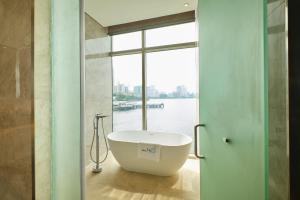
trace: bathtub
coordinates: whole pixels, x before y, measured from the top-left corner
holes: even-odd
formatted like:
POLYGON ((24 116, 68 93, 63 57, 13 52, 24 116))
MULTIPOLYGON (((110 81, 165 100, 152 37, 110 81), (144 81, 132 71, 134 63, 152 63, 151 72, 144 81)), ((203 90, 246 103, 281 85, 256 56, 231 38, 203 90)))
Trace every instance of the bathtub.
POLYGON ((188 157, 190 151, 192 140, 191 138, 185 135, 169 133, 165 133, 144 131, 120 131, 108 134, 108 140, 111 152, 123 169, 130 171, 155 175, 164 176, 170 176, 175 174, 182 166, 185 162, 188 157), (159 147, 159 156, 158 160, 154 160, 146 158, 140 156, 140 152, 141 145, 151 145, 159 147))

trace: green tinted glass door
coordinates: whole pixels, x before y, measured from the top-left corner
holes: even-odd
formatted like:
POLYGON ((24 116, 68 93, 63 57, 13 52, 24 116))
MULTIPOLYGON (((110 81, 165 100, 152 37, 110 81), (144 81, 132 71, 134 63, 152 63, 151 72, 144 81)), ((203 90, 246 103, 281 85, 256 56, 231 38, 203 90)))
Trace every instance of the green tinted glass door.
POLYGON ((200 128, 200 152, 206 158, 201 160, 201 200, 262 200, 266 198, 265 183, 266 170, 265 161, 265 140, 267 129, 266 102, 267 104, 265 49, 265 24, 264 20, 265 6, 263 0, 199 0, 198 11, 199 30, 200 80, 200 121, 207 125, 200 128))

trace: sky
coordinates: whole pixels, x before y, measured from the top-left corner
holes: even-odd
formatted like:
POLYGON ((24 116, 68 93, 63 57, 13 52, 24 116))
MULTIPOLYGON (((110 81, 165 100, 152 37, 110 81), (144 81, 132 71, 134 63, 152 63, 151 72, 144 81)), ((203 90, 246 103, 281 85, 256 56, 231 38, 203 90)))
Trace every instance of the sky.
MULTIPOLYGON (((147 86, 153 85, 161 92, 171 92, 175 91, 178 85, 185 85, 190 92, 196 92, 197 86, 196 48, 190 48, 188 49, 184 49, 151 53, 148 53, 146 57, 147 69, 147 86)), ((147 46, 165 45, 169 44, 180 43, 195 41, 196 35, 195 26, 194 22, 182 25, 172 26, 165 28, 152 29, 146 32, 146 42, 147 46)), ((136 55, 117 56, 113 58, 113 65, 114 83, 115 85, 119 83, 127 85, 132 90, 134 86, 142 84, 142 59, 141 54, 134 54, 136 55)), ((113 51, 128 49, 129 48, 140 48, 140 32, 134 32, 136 33, 125 34, 113 37, 113 51)))

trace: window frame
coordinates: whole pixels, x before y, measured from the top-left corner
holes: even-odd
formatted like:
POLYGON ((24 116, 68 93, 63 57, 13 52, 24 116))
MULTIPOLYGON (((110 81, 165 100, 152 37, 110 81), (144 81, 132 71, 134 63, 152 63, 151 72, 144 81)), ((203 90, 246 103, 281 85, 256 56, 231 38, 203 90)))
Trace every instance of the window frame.
MULTIPOLYGON (((149 53, 166 51, 183 49, 192 48, 197 48, 198 46, 198 42, 196 41, 192 42, 178 43, 166 45, 147 47, 146 46, 146 31, 151 29, 144 29, 140 31, 142 35, 141 39, 142 47, 137 49, 124 50, 120 51, 111 51, 110 54, 111 57, 128 55, 137 54, 142 54, 142 107, 142 130, 147 130, 147 109, 146 105, 147 93, 147 71, 146 54, 149 53)), ((155 27, 158 28, 169 27, 167 26, 163 26, 159 27, 155 27)), ((179 23, 182 24, 191 23, 189 22, 185 22, 183 23, 179 23)), ((112 46, 114 41, 114 40, 112 35, 112 46)), ((135 32, 137 31, 133 31, 131 32, 135 32)), ((168 25, 171 26, 173 25, 168 25)))

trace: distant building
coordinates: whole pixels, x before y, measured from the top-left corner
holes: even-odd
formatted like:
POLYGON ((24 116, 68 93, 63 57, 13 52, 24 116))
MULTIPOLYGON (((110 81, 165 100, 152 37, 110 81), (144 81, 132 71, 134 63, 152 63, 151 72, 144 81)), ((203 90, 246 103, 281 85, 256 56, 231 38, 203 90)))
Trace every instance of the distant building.
POLYGON ((162 98, 168 98, 169 97, 167 93, 163 92, 159 94, 159 97, 162 98))
MULTIPOLYGON (((159 97, 160 93, 159 94, 158 90, 156 90, 155 86, 150 86, 148 87, 147 88, 147 96, 151 98, 155 98, 159 97)), ((142 86, 135 86, 134 89, 134 96, 139 97, 139 98, 142 97, 142 86)))
POLYGON ((142 97, 142 86, 135 86, 134 89, 134 96, 136 97, 140 97, 138 98, 142 97))
POLYGON ((124 86, 124 94, 129 94, 129 90, 128 86, 124 86))
POLYGON ((115 85, 114 88, 114 93, 119 94, 128 94, 129 93, 129 89, 128 86, 127 86, 123 84, 117 84, 119 85, 115 85))
POLYGON ((179 85, 181 86, 177 86, 176 89, 176 96, 179 97, 188 97, 189 95, 189 94, 185 86, 183 85, 179 85))
POLYGON ((114 85, 113 88, 113 93, 116 94, 118 89, 117 85, 114 85))
POLYGON ((151 98, 155 98, 159 97, 159 93, 158 90, 156 90, 155 86, 151 86, 147 87, 147 96, 151 98))
POLYGON ((169 98, 173 98, 176 97, 177 93, 175 92, 170 92, 172 93, 168 93, 167 95, 169 98))

